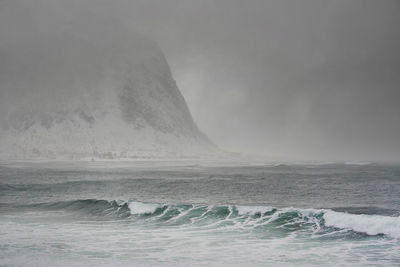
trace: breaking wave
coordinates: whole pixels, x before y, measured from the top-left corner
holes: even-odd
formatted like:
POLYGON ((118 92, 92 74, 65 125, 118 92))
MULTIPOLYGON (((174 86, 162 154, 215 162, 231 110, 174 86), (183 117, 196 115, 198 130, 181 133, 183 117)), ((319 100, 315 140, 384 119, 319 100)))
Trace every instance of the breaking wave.
POLYGON ((340 212, 330 211, 324 211, 324 217, 325 225, 344 229, 350 229, 354 231, 359 232, 365 233, 369 235, 373 235, 384 234, 396 238, 400 238, 400 217, 394 217, 378 215, 353 214, 349 214, 340 212))
POLYGON ((366 214, 355 214, 324 209, 279 208, 264 206, 218 205, 186 204, 172 204, 146 203, 135 201, 112 201, 92 199, 36 204, 24 207, 50 210, 59 210, 75 212, 85 215, 107 218, 129 219, 136 222, 140 220, 144 223, 171 226, 231 229, 237 231, 254 231, 258 233, 276 231, 287 233, 295 232, 308 234, 314 237, 322 237, 336 235, 352 235, 369 236, 382 235, 393 238, 400 238, 400 217, 366 214))

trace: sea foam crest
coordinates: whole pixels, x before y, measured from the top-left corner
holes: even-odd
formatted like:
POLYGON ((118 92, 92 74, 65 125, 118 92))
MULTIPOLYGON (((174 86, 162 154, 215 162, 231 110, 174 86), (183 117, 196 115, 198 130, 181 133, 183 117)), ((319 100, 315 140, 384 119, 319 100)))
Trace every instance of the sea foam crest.
POLYGON ((384 234, 396 238, 400 238, 400 217, 394 217, 378 215, 351 214, 326 210, 323 216, 326 226, 341 228, 346 229, 350 229, 357 232, 362 232, 371 235, 384 234))
POLYGON ((152 203, 146 203, 131 201, 133 202, 129 202, 128 206, 131 212, 131 214, 138 214, 136 215, 145 214, 151 214, 155 212, 157 208, 161 207, 161 205, 160 204, 152 203))

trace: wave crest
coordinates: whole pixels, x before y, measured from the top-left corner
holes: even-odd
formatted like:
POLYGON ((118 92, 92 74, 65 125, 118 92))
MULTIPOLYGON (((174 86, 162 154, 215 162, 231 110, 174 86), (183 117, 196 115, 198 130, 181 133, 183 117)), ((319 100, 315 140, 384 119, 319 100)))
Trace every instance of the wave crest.
POLYGON ((394 217, 378 215, 352 214, 345 213, 328 210, 324 214, 325 225, 327 226, 353 230, 353 231, 365 233, 369 235, 373 235, 384 234, 396 238, 400 238, 400 217, 394 217))
POLYGON ((365 214, 354 214, 324 209, 279 208, 264 206, 220 205, 146 203, 137 201, 126 201, 86 199, 88 200, 80 200, 28 205, 23 208, 36 208, 50 210, 61 210, 81 213, 92 216, 110 218, 142 220, 146 223, 167 226, 198 227, 223 227, 235 230, 247 230, 265 233, 275 231, 280 231, 284 233, 299 232, 306 232, 317 237, 339 233, 349 232, 367 235, 384 235, 394 238, 400 238, 400 217, 365 214))

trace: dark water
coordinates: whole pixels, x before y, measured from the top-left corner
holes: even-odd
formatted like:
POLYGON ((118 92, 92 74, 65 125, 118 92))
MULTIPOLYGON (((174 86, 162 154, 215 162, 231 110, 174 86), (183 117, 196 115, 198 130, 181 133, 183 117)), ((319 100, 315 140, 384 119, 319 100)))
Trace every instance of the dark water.
POLYGON ((99 163, 5 163, 0 165, 0 265, 53 266, 89 265, 104 266, 160 265, 167 266, 219 266, 223 264, 240 266, 345 265, 358 266, 373 265, 400 266, 400 166, 371 164, 365 165, 353 165, 349 164, 252 166, 247 164, 234 164, 206 162, 153 162, 99 163))

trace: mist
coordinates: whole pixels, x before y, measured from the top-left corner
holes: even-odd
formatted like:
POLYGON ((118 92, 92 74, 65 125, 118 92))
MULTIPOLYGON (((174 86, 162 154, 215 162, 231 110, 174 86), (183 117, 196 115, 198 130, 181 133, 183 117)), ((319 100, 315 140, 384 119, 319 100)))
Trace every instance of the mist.
MULTIPOLYGON (((100 42, 119 31, 120 26, 150 37, 157 42, 164 52, 178 86, 186 100, 196 123, 220 148, 230 151, 267 156, 271 158, 302 160, 334 160, 397 161, 400 157, 400 30, 399 1, 346 0, 324 1, 311 0, 273 1, 175 1, 122 1, 27 1, 1 0, 0 5, 0 111, 3 115, 20 101, 26 90, 7 84, 7 78, 15 62, 24 62, 24 53, 15 57, 13 51, 24 51, 35 46, 30 37, 48 29, 62 29, 77 20, 87 27, 88 32, 106 28, 100 42), (12 44, 19 43, 21 47, 10 47, 9 40, 12 44)), ((52 51, 50 45, 42 49, 43 53, 54 53, 55 57, 62 51, 52 51)), ((40 106, 42 95, 30 91, 40 106)), ((75 49, 65 44, 66 49, 75 49)))

